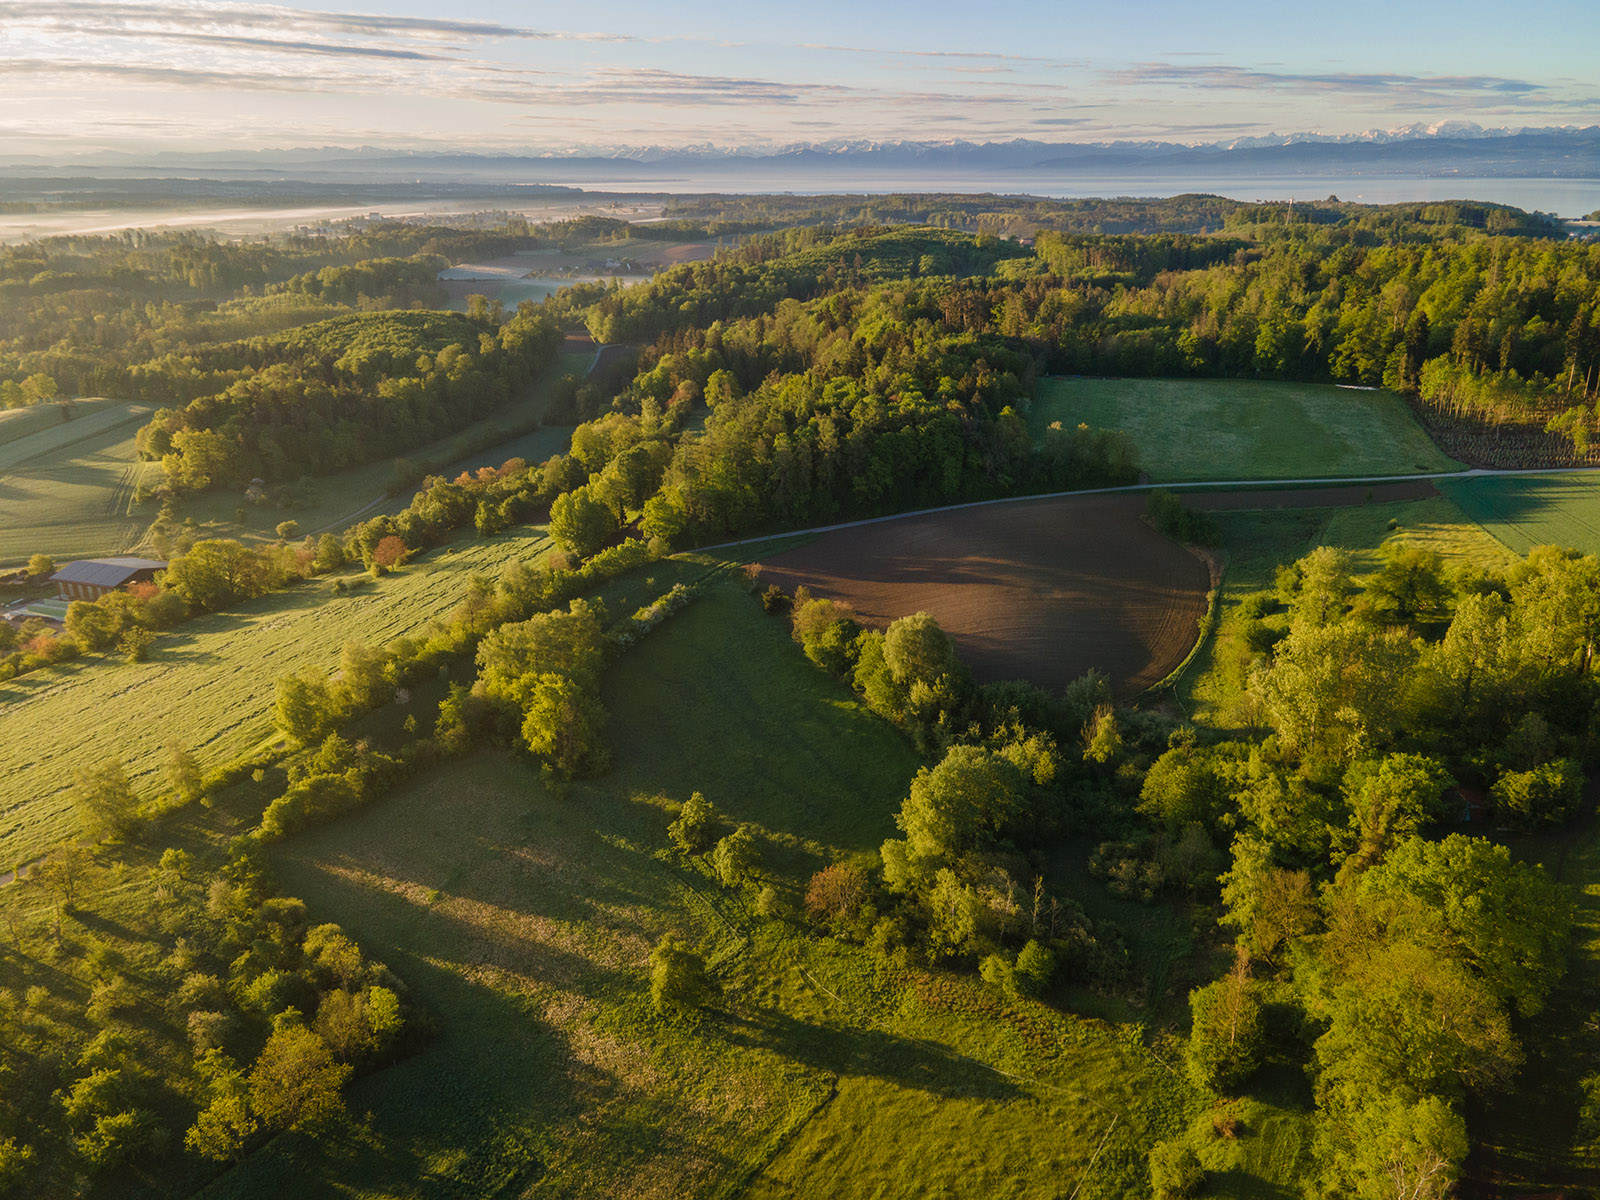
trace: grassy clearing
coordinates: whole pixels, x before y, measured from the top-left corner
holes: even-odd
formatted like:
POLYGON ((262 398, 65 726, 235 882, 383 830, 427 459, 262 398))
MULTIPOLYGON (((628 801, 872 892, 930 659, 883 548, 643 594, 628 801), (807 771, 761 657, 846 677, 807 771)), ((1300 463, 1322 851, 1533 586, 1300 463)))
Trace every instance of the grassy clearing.
MULTIPOLYGON (((212 492, 183 500, 177 507, 178 519, 194 519, 206 536, 234 537, 246 540, 273 540, 278 523, 295 519, 303 533, 326 528, 338 532, 359 518, 400 511, 409 504, 414 490, 407 486, 394 495, 387 494, 394 477, 394 460, 379 461, 311 481, 304 502, 292 508, 249 504, 240 492, 212 492)), ((572 426, 552 425, 517 433, 543 420, 549 408, 552 384, 564 374, 584 374, 593 354, 561 354, 553 368, 523 396, 484 419, 404 456, 424 471, 452 476, 486 465, 498 466, 514 456, 536 463, 568 448, 572 426)))
POLYGON ((1439 486, 1463 512, 1516 553, 1523 554, 1534 545, 1553 544, 1575 548, 1589 554, 1600 553, 1600 477, 1589 475, 1507 476, 1444 481, 1439 486))
POLYGON ((433 551, 418 563, 381 580, 366 579, 354 593, 338 597, 329 576, 254 601, 233 612, 200 617, 159 640, 148 662, 130 665, 113 656, 93 656, 67 666, 24 675, 0 687, 0 775, 8 783, 0 808, 0 864, 28 859, 78 830, 66 793, 76 768, 117 758, 152 788, 163 745, 173 739, 193 750, 206 768, 228 761, 271 735, 274 681, 283 674, 309 669, 332 670, 345 640, 380 643, 414 630, 457 604, 474 572, 495 575, 508 562, 542 555, 550 544, 542 528, 523 528, 484 540, 462 537, 433 551))
MULTIPOLYGON (((139 462, 134 444, 135 431, 153 409, 149 406, 104 402, 67 423, 57 419, 0 445, 0 568, 22 564, 32 553, 43 552, 62 559, 130 552, 142 538, 148 520, 133 512, 133 492, 148 465, 139 462)), ((5 416, 33 418, 36 409, 5 416)))
MULTIPOLYGON (((1368 504, 1350 507, 1221 512, 1211 514, 1221 530, 1226 556, 1217 630, 1198 653, 1175 690, 1177 700, 1191 717, 1224 726, 1239 726, 1243 718, 1238 708, 1249 656, 1239 640, 1243 622, 1237 608, 1246 595, 1274 587, 1275 570, 1321 545, 1340 546, 1353 552, 1358 580, 1379 569, 1384 546, 1415 546, 1439 552, 1447 564, 1493 568, 1511 557, 1505 547, 1472 522, 1452 500, 1442 497, 1423 500, 1368 504)), ((1281 628, 1286 620, 1281 613, 1266 619, 1281 628)))
POLYGON ((1036 438, 1055 420, 1070 428, 1080 423, 1127 432, 1138 448, 1140 465, 1156 483, 1225 479, 1277 479, 1421 473, 1455 470, 1460 466, 1437 449, 1397 396, 1321 385, 1256 381, 1108 379, 1041 380, 1028 418, 1036 438))
MULTIPOLYGON (((1196 1118, 1200 1101, 1127 1031, 1002 999, 976 980, 888 967, 866 951, 753 915, 748 895, 728 891, 666 849, 670 804, 696 789, 759 835, 766 874, 792 905, 810 872, 831 858, 867 858, 886 835, 917 761, 902 737, 807 662, 776 622, 732 584, 712 589, 613 667, 605 689, 617 762, 605 778, 552 793, 531 767, 489 751, 417 781, 359 815, 283 845, 277 857, 282 882, 399 971, 440 1018, 440 1036, 422 1055, 357 1084, 351 1100, 359 1119, 331 1138, 282 1137, 204 1194, 228 1198, 315 1193, 350 1196, 1015 1195, 1127 1196, 1144 1190, 1147 1146, 1196 1118), (662 1022, 650 1011, 645 964, 648 947, 667 930, 700 944, 725 989, 722 1004, 695 1027, 662 1022)), ((706 564, 683 562, 649 567, 657 589, 706 564)))

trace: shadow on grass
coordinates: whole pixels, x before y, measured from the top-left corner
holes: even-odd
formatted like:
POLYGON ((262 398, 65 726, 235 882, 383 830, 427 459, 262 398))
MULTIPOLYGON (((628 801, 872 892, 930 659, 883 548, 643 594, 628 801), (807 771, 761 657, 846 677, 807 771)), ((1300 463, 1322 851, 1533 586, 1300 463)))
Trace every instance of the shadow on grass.
POLYGON ((1274 1183, 1248 1171, 1240 1166, 1224 1171, 1208 1172, 1204 1186, 1200 1194, 1209 1197, 1226 1197, 1244 1200, 1297 1200, 1303 1193, 1286 1185, 1274 1183))
POLYGON ((572 1120, 616 1085, 608 1075, 575 1061, 560 1038, 511 998, 464 980, 453 971, 412 954, 398 954, 391 963, 447 1022, 435 1041, 419 1054, 355 1083, 347 1096, 350 1119, 322 1132, 283 1135, 199 1194, 212 1200, 360 1194, 447 1198, 519 1194, 543 1173, 550 1124, 572 1120))
POLYGON ((725 1013, 716 1020, 723 1036, 729 1043, 765 1050, 822 1072, 875 1078, 940 1099, 980 1099, 1009 1100, 1024 1094, 1011 1080, 936 1043, 904 1037, 878 1029, 838 1028, 811 1024, 774 1009, 766 1009, 753 1019, 725 1013))

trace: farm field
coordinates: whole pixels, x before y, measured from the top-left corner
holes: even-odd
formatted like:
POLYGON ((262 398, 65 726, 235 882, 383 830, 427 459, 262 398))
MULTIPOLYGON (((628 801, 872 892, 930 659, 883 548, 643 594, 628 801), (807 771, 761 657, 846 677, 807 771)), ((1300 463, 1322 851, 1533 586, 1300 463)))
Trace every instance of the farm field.
POLYGON ((165 743, 175 740, 193 751, 206 769, 237 756, 271 735, 274 682, 278 676, 307 669, 332 670, 346 640, 380 643, 412 631, 447 612, 462 598, 474 573, 494 576, 508 562, 540 555, 551 545, 541 527, 524 528, 488 539, 461 538, 436 549, 414 565, 379 581, 366 578, 353 593, 336 596, 329 576, 247 603, 235 611, 199 617, 158 640, 147 663, 129 664, 114 656, 92 656, 68 665, 26 674, 0 686, 0 775, 8 783, 0 808, 0 864, 30 859, 79 828, 66 793, 76 769, 114 759, 122 761, 137 785, 156 770, 165 743))
POLYGON ((1257 381, 1055 378, 1041 380, 1028 418, 1036 438, 1055 420, 1070 428, 1080 423, 1126 432, 1138 449, 1139 466, 1157 483, 1221 479, 1280 479, 1421 473, 1459 470, 1460 465, 1439 451, 1397 395, 1324 385, 1257 381))
POLYGON ((77 418, 62 423, 54 405, 46 406, 55 420, 47 423, 31 409, 3 415, 10 419, 0 426, 0 438, 10 423, 32 430, 16 439, 0 443, 0 569, 18 565, 38 551, 60 559, 131 552, 142 539, 147 522, 129 512, 134 490, 148 464, 139 463, 134 443, 135 432, 153 410, 152 406, 106 402, 81 406, 77 418))
POLYGON ((1480 477, 1440 482, 1440 489, 1468 516, 1513 551, 1523 555, 1534 545, 1553 544, 1575 548, 1589 554, 1600 553, 1600 474, 1480 477))
MULTIPOLYGON (((305 503, 291 510, 271 505, 252 506, 238 493, 213 492, 185 499, 177 506, 178 517, 194 519, 207 536, 262 540, 274 540, 276 524, 289 519, 297 521, 303 533, 324 530, 340 532, 357 518, 402 511, 409 503, 415 490, 410 485, 388 496, 394 473, 394 460, 382 460, 310 481, 305 503)), ((498 466, 513 456, 535 462, 567 449, 572 426, 542 426, 523 433, 511 432, 542 420, 549 407, 551 385, 565 373, 583 375, 593 358, 592 353, 562 353, 553 368, 523 396, 484 419, 406 455, 406 459, 428 472, 453 476, 484 465, 498 466)))
MULTIPOLYGON (((59 400, 16 409, 0 410, 0 448, 35 433, 70 423, 63 417, 59 400)), ((99 415, 107 411, 123 410, 128 406, 126 401, 98 398, 72 399, 73 422, 82 423, 86 418, 97 417, 103 421, 107 419, 99 415)))
POLYGON ((711 591, 648 638, 611 670, 605 687, 617 763, 606 777, 552 794, 532 767, 491 751, 437 771, 348 819, 283 844, 274 859, 282 884, 398 970, 440 1020, 440 1036, 419 1056, 355 1084, 350 1107, 369 1116, 331 1137, 282 1136, 202 1194, 207 1197, 338 1195, 786 1196, 971 1195, 1120 1197, 1144 1188, 1148 1145, 1194 1120, 1204 1101, 1121 1030, 1001 998, 976 980, 881 964, 867 951, 756 917, 746 899, 667 851, 668 804, 697 789, 760 838, 766 875, 792 906, 811 872, 836 857, 864 861, 886 835, 917 762, 904 738, 804 659, 784 628, 732 584, 711 591), (649 1007, 647 948, 668 930, 700 945, 724 988, 721 1003, 693 1026, 660 1021, 649 1007))
POLYGON ((1321 494, 1325 506, 1279 507, 1279 502, 1316 493, 1270 492, 1190 497, 1196 507, 1211 509, 1222 533, 1222 547, 1227 557, 1219 600, 1217 629, 1198 652, 1174 690, 1186 714, 1226 727, 1240 723, 1236 708, 1241 695, 1248 655, 1239 640, 1241 625, 1237 607, 1248 594, 1273 588, 1276 569, 1325 544, 1352 551, 1358 580, 1381 568, 1381 551, 1385 545, 1414 546, 1439 553, 1448 566, 1471 566, 1488 569, 1505 564, 1511 553, 1475 523, 1449 498, 1421 483, 1369 489, 1343 489, 1347 503, 1333 507, 1341 492, 1329 489, 1321 494), (1414 489, 1418 495, 1393 499, 1402 489, 1414 489), (1260 507, 1240 508, 1232 505, 1251 502, 1252 495, 1260 507), (1370 503, 1357 500, 1356 493, 1374 495, 1370 503))
POLYGON ((1107 672, 1118 695, 1131 696, 1161 680, 1191 650, 1205 606, 1210 577, 1205 563, 1143 522, 1143 495, 1103 495, 1021 501, 887 521, 827 533, 805 546, 773 555, 762 563, 762 579, 790 591, 803 584, 819 595, 850 603, 864 623, 880 627, 901 616, 927 610, 953 639, 962 658, 981 681, 1020 677, 1056 689, 1092 668, 1107 672))

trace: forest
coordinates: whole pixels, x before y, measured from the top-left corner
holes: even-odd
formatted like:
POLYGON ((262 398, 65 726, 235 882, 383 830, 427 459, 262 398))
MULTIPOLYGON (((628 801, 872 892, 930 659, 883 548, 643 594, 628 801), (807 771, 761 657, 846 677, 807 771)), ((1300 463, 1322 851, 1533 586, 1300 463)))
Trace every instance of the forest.
MULTIPOLYGON (((70 794, 81 833, 16 869, 0 978, 0 1193, 186 1194, 341 1128, 359 1144, 347 1087, 431 1051, 440 1019, 339 924, 277 886, 273 857, 305 836, 493 756, 528 767, 558 807, 606 779, 631 750, 609 683, 705 603, 735 604, 808 672, 909 762, 889 835, 863 853, 819 853, 812 831, 761 831, 697 791, 628 797, 655 866, 702 885, 766 939, 867 964, 879 987, 981 987, 991 1009, 1077 1021, 1084 1005, 1150 1004, 1115 1036, 1161 1065, 1219 1142, 1238 1138, 1227 1104, 1285 1075, 1310 1138, 1286 1168, 1309 1196, 1446 1198, 1470 1172, 1473 1146, 1567 982, 1578 915, 1571 889, 1516 848, 1593 817, 1586 780, 1600 758, 1600 559, 1548 546, 1493 567, 1454 566, 1426 549, 1387 546, 1371 571, 1330 545, 1281 563, 1272 587, 1242 598, 1216 668, 1234 687, 1228 722, 1195 722, 1162 693, 1119 705, 1096 672, 1055 693, 1021 680, 977 682, 926 612, 871 629, 834 600, 769 587, 716 546, 730 539, 963 502, 1137 482, 1138 448, 1117 430, 1026 423, 1040 377, 1067 374, 1334 381, 1404 393, 1447 452, 1495 464, 1587 462, 1600 372, 1600 247, 1556 240, 1544 220, 1493 206, 1244 205, 1200 196, 1155 203, 706 197, 676 203, 663 230, 600 219, 482 233, 386 226, 346 238, 224 243, 180 235, 62 240, 0 250, 0 396, 19 407, 92 392, 159 403, 137 446, 161 470, 168 569, 157 583, 71 606, 59 635, 0 626, 3 679, 117 649, 80 669, 121 671, 181 644, 183 621, 329 577, 340 600, 397 572, 444 572, 461 542, 548 531, 550 539, 418 626, 274 680, 274 738, 239 759, 205 764, 175 741, 158 781, 133 782, 119 760, 79 771, 70 794), (310 537, 289 520, 266 546, 174 527, 184 501, 400 457, 524 393, 578 331, 625 349, 615 374, 560 378, 548 422, 571 430, 560 453, 426 478, 407 504, 310 537), (632 287, 577 283, 539 305, 440 312, 433 282, 443 264, 571 239, 725 236, 719 253, 632 287), (1106 900, 1178 914, 1197 976, 1171 1015, 1106 900)), ((723 957, 655 928, 636 981, 649 1038, 705 1046, 746 1011, 760 949, 723 957)), ((1219 1151, 1171 1113, 1147 1118, 1131 1169, 1159 1196, 1201 1195, 1219 1151)), ((1600 1140, 1600 1060, 1574 1059, 1577 1093, 1559 1168, 1586 1169, 1600 1140)), ((1149 519, 1179 541, 1217 542, 1215 522, 1158 491, 1149 519)))

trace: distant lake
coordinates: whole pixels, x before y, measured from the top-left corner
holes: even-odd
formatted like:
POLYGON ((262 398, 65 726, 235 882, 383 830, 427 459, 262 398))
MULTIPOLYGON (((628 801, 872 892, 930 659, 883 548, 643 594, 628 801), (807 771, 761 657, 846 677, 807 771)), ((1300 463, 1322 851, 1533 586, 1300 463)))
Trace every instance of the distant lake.
POLYGON ((1590 179, 1447 176, 1327 175, 1240 177, 1189 175, 1088 176, 1062 172, 954 173, 891 173, 868 169, 817 171, 732 170, 654 174, 646 163, 630 170, 560 180, 564 183, 595 191, 698 193, 787 193, 803 195, 846 193, 940 192, 1022 194, 1055 198, 1168 197, 1185 193, 1210 193, 1242 201, 1321 200, 1333 194, 1346 201, 1375 204, 1446 200, 1480 200, 1576 219, 1600 208, 1600 180, 1590 179))
MULTIPOLYGON (((1237 178, 1185 175, 1088 176, 1054 172, 886 172, 879 168, 705 170, 689 173, 659 169, 648 164, 619 162, 615 172, 578 174, 556 169, 517 182, 556 182, 600 193, 784 193, 800 195, 928 192, 1022 194, 1054 198, 1117 197, 1168 197, 1184 193, 1211 193, 1242 201, 1319 200, 1336 194, 1341 200, 1374 204, 1457 199, 1489 201, 1576 219, 1600 208, 1600 180, 1453 176, 1412 177, 1377 175, 1237 178)), ((541 205, 509 205, 501 193, 478 199, 459 195, 433 200, 409 198, 400 204, 374 200, 355 205, 202 208, 190 202, 168 209, 73 211, 0 215, 0 244, 48 236, 106 234, 128 229, 198 228, 229 237, 251 236, 381 211, 390 218, 511 208, 537 221, 561 219, 590 211, 625 217, 646 214, 630 203, 627 211, 613 211, 604 197, 566 197, 541 205)))

